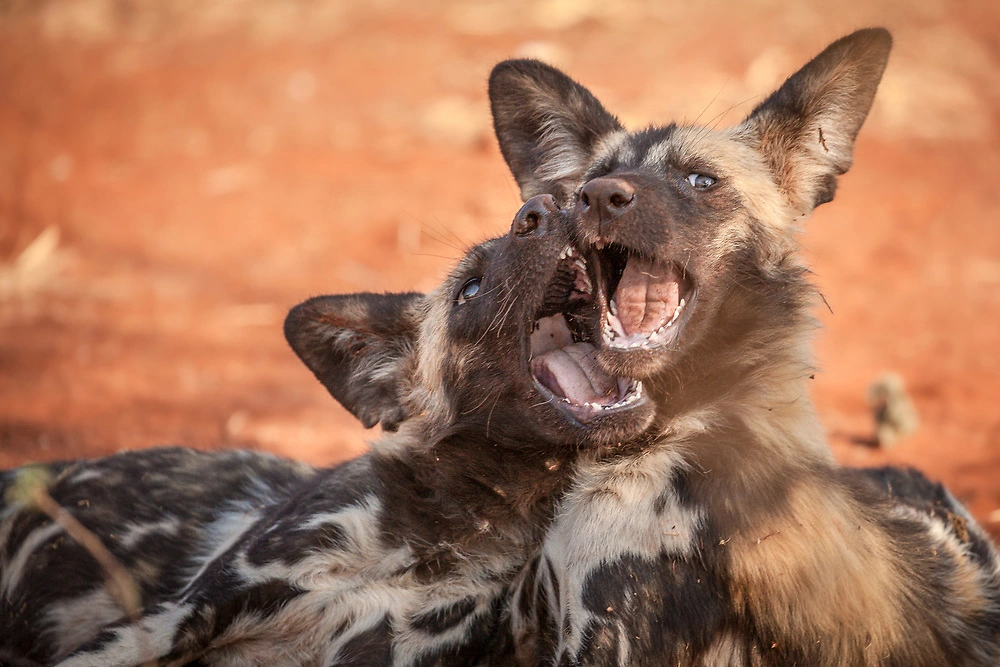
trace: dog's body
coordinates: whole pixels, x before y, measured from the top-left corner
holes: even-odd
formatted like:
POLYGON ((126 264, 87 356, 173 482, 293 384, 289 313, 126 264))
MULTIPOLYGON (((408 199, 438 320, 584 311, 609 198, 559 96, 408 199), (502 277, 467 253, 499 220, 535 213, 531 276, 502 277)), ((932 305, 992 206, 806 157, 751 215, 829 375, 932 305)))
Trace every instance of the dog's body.
POLYGON ((538 557, 523 571, 514 593, 515 641, 523 664, 603 665, 1000 665, 1000 560, 985 534, 944 490, 909 470, 856 471, 836 467, 809 399, 811 311, 816 295, 797 256, 796 226, 814 207, 832 199, 837 179, 851 164, 853 143, 872 102, 892 42, 885 30, 865 30, 833 43, 731 130, 673 125, 629 133, 586 90, 553 68, 530 60, 501 63, 491 77, 490 92, 500 146, 526 197, 546 192, 575 207, 574 234, 597 293, 586 339, 599 347, 598 363, 614 377, 641 379, 655 409, 655 445, 623 444, 617 457, 584 456, 538 557))
MULTIPOLYGON (((54 463, 45 466, 54 478, 47 493, 101 540, 114 557, 130 573, 142 602, 155 605, 179 589, 249 516, 282 500, 316 473, 307 465, 261 453, 242 451, 203 453, 181 448, 162 448, 123 453, 97 460, 54 463)), ((45 663, 64 655, 96 635, 104 626, 125 619, 125 610, 110 596, 100 564, 80 545, 40 512, 11 504, 0 511, 0 646, 0 663, 45 663)), ((13 484, 20 470, 0 472, 0 499, 13 484)))
MULTIPOLYGON (((316 471, 286 462, 274 465, 274 483, 257 480, 257 459, 248 456, 247 485, 225 500, 195 489, 190 499, 183 492, 189 476, 181 475, 174 494, 162 493, 129 544, 153 535, 161 541, 173 527, 172 512, 182 512, 195 538, 180 541, 164 554, 171 576, 163 591, 143 579, 144 609, 139 621, 125 620, 101 590, 101 571, 79 547, 71 547, 59 528, 31 509, 6 507, 3 585, 9 601, 0 620, 0 645, 11 659, 70 665, 134 665, 150 659, 162 664, 438 665, 509 664, 512 649, 506 615, 508 584, 538 546, 580 448, 599 448, 639 437, 652 420, 651 408, 630 385, 593 389, 610 379, 585 360, 594 347, 573 341, 572 318, 593 296, 569 242, 563 214, 550 197, 538 197, 521 208, 509 235, 474 247, 443 285, 431 294, 320 296, 293 309, 285 323, 290 345, 334 396, 368 426, 380 422, 392 432, 374 445, 371 453, 332 469, 316 471), (60 567, 85 565, 72 590, 45 589, 45 579, 60 567), (101 614, 88 617, 87 605, 100 596, 101 614), (537 372, 562 392, 556 397, 534 376, 537 372)), ((130 509, 119 505, 150 492, 149 486, 103 475, 103 466, 136 470, 162 453, 134 453, 65 469, 52 493, 104 540, 114 542, 117 519, 127 528, 130 509), (93 481, 100 493, 85 513, 72 504, 85 496, 73 485, 93 481)), ((162 478, 177 474, 194 454, 157 470, 162 478)), ((115 551, 135 574, 136 554, 115 551)), ((211 474, 214 464, 200 458, 201 474, 211 474)))

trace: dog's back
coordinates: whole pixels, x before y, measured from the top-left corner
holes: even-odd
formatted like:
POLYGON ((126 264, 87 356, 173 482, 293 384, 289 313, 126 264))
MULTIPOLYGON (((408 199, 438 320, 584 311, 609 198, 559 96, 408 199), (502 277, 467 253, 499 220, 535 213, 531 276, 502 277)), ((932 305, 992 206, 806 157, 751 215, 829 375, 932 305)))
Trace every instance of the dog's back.
MULTIPOLYGON (((316 472, 307 465, 262 453, 241 451, 205 453, 178 447, 127 452, 95 460, 50 463, 36 469, 53 477, 46 492, 101 541, 129 575, 143 604, 156 604, 185 582, 251 514, 282 500, 316 472)), ((125 618, 125 611, 109 592, 106 573, 95 557, 39 509, 6 502, 0 510, 0 641, 7 660, 19 656, 43 663, 58 659, 94 636, 102 626, 125 618)), ((25 468, 0 472, 0 489, 5 493, 24 476, 25 468)))

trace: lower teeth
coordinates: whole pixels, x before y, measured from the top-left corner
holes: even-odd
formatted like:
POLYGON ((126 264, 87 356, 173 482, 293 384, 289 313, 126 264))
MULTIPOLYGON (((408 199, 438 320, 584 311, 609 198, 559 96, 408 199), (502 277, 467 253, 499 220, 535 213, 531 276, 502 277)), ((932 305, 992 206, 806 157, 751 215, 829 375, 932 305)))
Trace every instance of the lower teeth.
POLYGON ((665 339, 667 331, 679 318, 682 311, 686 304, 686 300, 682 298, 672 317, 668 322, 649 334, 643 339, 627 345, 617 344, 615 339, 622 337, 614 331, 611 319, 612 315, 617 317, 615 300, 609 301, 609 311, 605 313, 605 317, 602 324, 602 328, 606 342, 612 347, 623 349, 631 349, 643 347, 653 343, 660 343, 665 339))
MULTIPOLYGON (((636 381, 628 390, 625 397, 617 402, 612 404, 603 404, 592 402, 586 402, 582 404, 575 404, 596 411, 602 411, 625 406, 638 400, 642 394, 642 382, 636 381)), ((572 403, 567 399, 561 397, 560 401, 567 403, 572 403)))

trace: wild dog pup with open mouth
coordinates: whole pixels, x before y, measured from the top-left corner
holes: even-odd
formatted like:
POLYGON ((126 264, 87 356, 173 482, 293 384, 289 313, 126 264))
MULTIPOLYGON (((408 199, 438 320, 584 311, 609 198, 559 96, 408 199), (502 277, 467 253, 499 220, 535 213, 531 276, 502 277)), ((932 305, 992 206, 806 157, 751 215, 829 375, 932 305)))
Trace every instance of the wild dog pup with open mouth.
POLYGON ((869 28, 838 40, 790 78, 734 129, 671 125, 629 133, 582 87, 548 65, 525 60, 500 63, 491 75, 490 92, 500 146, 526 197, 548 192, 576 210, 574 226, 596 296, 587 323, 600 348, 598 363, 611 375, 639 379, 655 407, 656 442, 605 460, 586 456, 546 538, 542 557, 525 569, 514 595, 515 639, 522 662, 567 665, 1000 665, 1000 564, 991 542, 947 491, 909 470, 856 471, 838 468, 821 432, 806 386, 813 370, 809 346, 816 292, 797 256, 796 227, 815 207, 832 199, 838 177, 851 167, 853 142, 871 106, 892 43, 886 30, 869 28))
POLYGON ((366 424, 399 430, 374 443, 371 453, 315 475, 283 501, 247 515, 243 524, 212 552, 174 595, 147 607, 138 622, 113 625, 65 659, 63 665, 134 665, 150 658, 166 664, 259 665, 426 665, 509 664, 511 641, 505 618, 508 585, 531 553, 537 550, 579 449, 614 447, 621 440, 640 440, 654 416, 641 384, 605 373, 592 361, 596 347, 583 318, 593 307, 593 284, 567 234, 564 215, 550 195, 529 200, 515 218, 509 234, 474 247, 439 289, 429 294, 317 296, 293 309, 286 321, 286 335, 294 350, 332 394, 366 424))

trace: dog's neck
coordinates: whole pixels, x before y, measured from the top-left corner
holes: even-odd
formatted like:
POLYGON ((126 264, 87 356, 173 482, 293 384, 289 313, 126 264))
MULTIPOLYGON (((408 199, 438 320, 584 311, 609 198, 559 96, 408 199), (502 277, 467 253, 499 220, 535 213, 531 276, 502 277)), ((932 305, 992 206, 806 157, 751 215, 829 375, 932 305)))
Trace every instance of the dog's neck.
POLYGON ((731 498, 740 497, 746 511, 752 513, 756 502, 769 507, 777 489, 782 489, 788 479, 802 479, 803 474, 823 473, 835 465, 809 394, 813 371, 810 341, 815 325, 807 311, 792 311, 784 318, 769 321, 754 318, 752 307, 745 310, 750 316, 736 316, 720 322, 717 329, 692 348, 672 369, 648 381, 650 399, 657 403, 656 442, 633 453, 640 458, 652 451, 672 452, 673 472, 662 475, 666 485, 682 470, 691 478, 690 492, 712 513, 714 504, 731 505, 731 498))
POLYGON ((384 472, 384 479, 391 480, 384 503, 386 516, 390 519, 396 537, 420 549, 452 551, 464 558, 497 557, 508 554, 516 561, 538 544, 551 519, 556 499, 565 489, 572 470, 571 454, 560 456, 539 447, 539 442, 509 442, 487 437, 481 433, 453 433, 429 443, 417 424, 411 424, 376 449, 375 462, 384 472), (407 447, 393 441, 409 440, 407 447))

